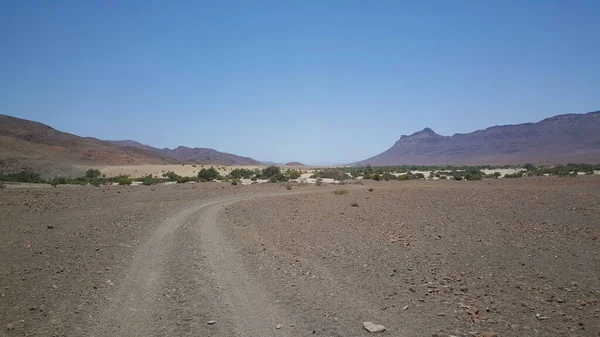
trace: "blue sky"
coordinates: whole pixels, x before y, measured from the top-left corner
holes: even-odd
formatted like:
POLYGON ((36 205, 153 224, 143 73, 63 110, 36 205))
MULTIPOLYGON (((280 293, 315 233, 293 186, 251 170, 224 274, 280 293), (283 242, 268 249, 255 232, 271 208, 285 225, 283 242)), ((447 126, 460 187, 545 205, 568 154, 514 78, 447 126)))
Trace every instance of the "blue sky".
POLYGON ((63 131, 106 139, 132 139, 158 147, 193 146, 213 148, 263 160, 343 163, 364 159, 388 149, 399 137, 429 127, 444 135, 468 132, 494 125, 533 122, 557 114, 600 110, 600 1, 212 1, 58 1, 0 1, 0 113, 43 122, 63 131))

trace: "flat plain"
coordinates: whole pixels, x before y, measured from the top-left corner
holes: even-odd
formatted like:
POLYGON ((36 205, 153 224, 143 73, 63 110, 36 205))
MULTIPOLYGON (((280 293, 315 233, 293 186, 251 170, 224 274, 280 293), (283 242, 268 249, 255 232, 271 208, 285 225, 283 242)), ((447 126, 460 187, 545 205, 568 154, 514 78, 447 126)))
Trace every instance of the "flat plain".
POLYGON ((269 184, 234 186, 222 182, 147 186, 116 186, 1 189, 0 197, 0 335, 17 336, 369 336, 361 323, 369 321, 386 326, 388 336, 492 336, 600 336, 600 176, 563 177, 546 177, 468 181, 367 181, 325 186, 269 184))

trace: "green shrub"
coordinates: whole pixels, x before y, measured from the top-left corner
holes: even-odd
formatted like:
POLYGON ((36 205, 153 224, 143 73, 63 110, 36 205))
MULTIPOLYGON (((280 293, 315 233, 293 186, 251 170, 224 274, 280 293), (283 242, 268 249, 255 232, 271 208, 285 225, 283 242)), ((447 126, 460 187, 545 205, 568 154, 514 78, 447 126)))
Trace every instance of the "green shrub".
POLYGON ((89 181, 92 186, 98 187, 102 184, 102 180, 98 179, 93 179, 89 181))
POLYGON ((290 178, 288 179, 297 179, 301 177, 301 175, 300 171, 292 169, 286 171, 286 175, 290 178))
POLYGON ((58 185, 65 184, 69 183, 67 181, 67 178, 63 177, 54 177, 50 182, 51 186, 55 187, 58 185))
POLYGON ((268 180, 269 182, 276 183, 281 182, 285 182, 289 181, 289 177, 286 175, 282 173, 278 173, 278 174, 271 176, 268 180))
POLYGON ((397 178, 396 176, 390 173, 387 172, 385 173, 380 177, 382 178, 386 181, 392 180, 396 180, 397 178))
POLYGON ((229 176, 235 179, 248 179, 252 178, 255 174, 253 170, 240 168, 236 168, 230 172, 229 176))
POLYGON ((520 178, 524 175, 520 172, 515 172, 517 173, 509 174, 505 174, 504 177, 507 178, 520 178))
POLYGON ((495 173, 488 174, 483 177, 487 178, 496 179, 500 177, 501 175, 501 173, 499 172, 493 172, 495 173))
POLYGON ((100 170, 96 169, 88 169, 85 173, 85 177, 90 179, 97 178, 101 176, 101 174, 100 170))
POLYGON ((195 181, 195 179, 191 177, 179 177, 179 179, 177 179, 177 183, 186 183, 191 181, 195 181))
POLYGON ((281 174, 281 169, 277 166, 272 165, 263 169, 261 173, 261 178, 264 179, 270 180, 271 177, 281 174))
POLYGON ((348 194, 348 190, 344 189, 339 189, 341 190, 335 190, 333 193, 333 194, 338 195, 343 195, 348 194))
POLYGON ((208 169, 201 169, 198 174, 198 178, 205 181, 212 181, 221 178, 221 176, 219 172, 213 167, 212 167, 208 169))
POLYGON ((231 185, 235 185, 233 186, 238 185, 238 180, 234 180, 236 179, 232 180, 231 185))
POLYGON ((351 178, 342 170, 338 169, 333 169, 329 168, 327 169, 323 169, 316 172, 310 177, 313 178, 327 178, 342 181, 346 180, 351 178))
POLYGON ((181 179, 182 177, 171 171, 169 171, 167 172, 162 174, 162 176, 172 181, 177 181, 181 179))
POLYGON ((439 178, 443 180, 446 180, 447 178, 447 176, 440 176, 439 178))
POLYGON ((424 179, 425 177, 423 173, 413 173, 412 175, 412 179, 424 179))
POLYGON ((484 177, 482 175, 478 174, 468 174, 470 175, 466 175, 465 178, 467 180, 480 180, 484 177))
POLYGON ((286 189, 288 190, 292 190, 292 184, 288 182, 287 184, 286 182, 286 189))
POLYGON ((459 181, 463 179, 463 176, 457 175, 458 176, 453 176, 453 179, 459 181))
POLYGON ((120 185, 131 185, 131 184, 133 180, 128 177, 130 176, 123 175, 119 176, 114 181, 120 185))
POLYGON ((20 182, 27 183, 45 183, 44 179, 42 179, 40 175, 28 169, 25 169, 20 172, 16 173, 11 173, 7 174, 0 172, 0 181, 20 182))

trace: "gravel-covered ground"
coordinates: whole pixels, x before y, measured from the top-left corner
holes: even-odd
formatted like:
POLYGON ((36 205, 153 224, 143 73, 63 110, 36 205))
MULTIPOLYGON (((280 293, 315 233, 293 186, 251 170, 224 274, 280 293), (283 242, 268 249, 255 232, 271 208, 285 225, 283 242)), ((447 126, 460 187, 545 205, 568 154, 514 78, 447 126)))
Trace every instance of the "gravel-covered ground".
POLYGON ((600 336, 600 180, 595 177, 574 178, 540 178, 465 182, 439 181, 384 182, 370 184, 372 189, 348 190, 347 194, 328 193, 300 195, 242 202, 228 209, 229 235, 232 241, 240 242, 253 273, 305 320, 310 322, 317 334, 327 336, 355 336, 363 334, 360 322, 369 321, 386 326, 392 336, 473 335, 490 332, 503 336, 600 336))
POLYGON ((478 335, 488 331, 503 336, 600 336, 600 179, 594 175, 569 178, 531 178, 460 182, 449 181, 364 182, 365 186, 294 186, 291 191, 278 184, 239 186, 216 183, 151 186, 75 187, 0 189, 0 335, 15 336, 244 336, 257 331, 264 336, 367 336, 361 322, 369 321, 386 326, 388 336, 478 335))

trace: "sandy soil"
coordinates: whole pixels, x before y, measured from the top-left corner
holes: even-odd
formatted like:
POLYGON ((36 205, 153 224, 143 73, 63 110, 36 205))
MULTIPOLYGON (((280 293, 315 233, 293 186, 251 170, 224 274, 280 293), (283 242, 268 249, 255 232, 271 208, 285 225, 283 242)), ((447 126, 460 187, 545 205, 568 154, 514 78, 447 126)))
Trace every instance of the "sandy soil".
POLYGON ((389 336, 473 336, 488 330, 503 336, 600 336, 600 180, 596 175, 572 178, 548 177, 465 182, 445 181, 366 182, 362 185, 332 186, 295 186, 289 192, 283 184, 237 185, 215 183, 144 186, 76 187, 2 189, 0 200, 0 336, 367 336, 361 322, 368 321, 387 326, 389 336), (343 188, 348 194, 333 194, 343 188))
MULTIPOLYGON (((120 175, 128 175, 134 178, 141 177, 150 174, 155 175, 160 177, 164 173, 171 171, 181 176, 196 176, 199 171, 203 168, 208 168, 213 167, 219 170, 220 173, 224 175, 237 168, 252 169, 250 170, 266 168, 268 165, 258 166, 226 166, 216 165, 186 164, 184 165, 143 165, 121 166, 81 166, 77 167, 78 171, 83 172, 90 168, 99 170, 108 177, 112 177, 120 175)), ((308 170, 312 170, 304 166, 280 166, 283 171, 290 169, 308 170)))

